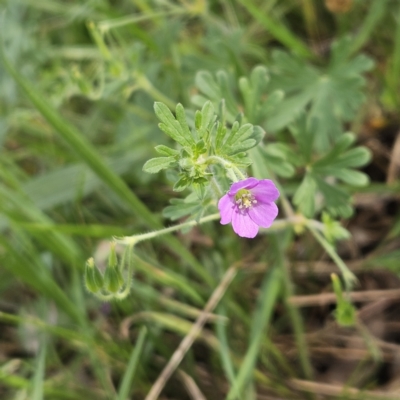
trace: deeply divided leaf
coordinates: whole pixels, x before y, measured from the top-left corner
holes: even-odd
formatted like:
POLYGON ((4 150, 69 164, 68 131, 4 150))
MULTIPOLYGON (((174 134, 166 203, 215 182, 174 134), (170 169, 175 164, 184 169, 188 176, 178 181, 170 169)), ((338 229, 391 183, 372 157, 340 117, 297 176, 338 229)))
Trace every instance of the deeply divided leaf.
POLYGON ((153 158, 149 160, 145 163, 142 170, 148 173, 158 173, 160 170, 168 168, 172 166, 172 165, 176 163, 175 157, 156 157, 158 158, 153 158))
POLYGON ((183 107, 180 105, 177 106, 178 121, 166 105, 160 102, 156 102, 154 106, 155 113, 161 122, 159 125, 160 129, 162 130, 174 140, 182 146, 191 148, 190 147, 194 144, 194 140, 188 127, 186 121, 182 112, 183 107))

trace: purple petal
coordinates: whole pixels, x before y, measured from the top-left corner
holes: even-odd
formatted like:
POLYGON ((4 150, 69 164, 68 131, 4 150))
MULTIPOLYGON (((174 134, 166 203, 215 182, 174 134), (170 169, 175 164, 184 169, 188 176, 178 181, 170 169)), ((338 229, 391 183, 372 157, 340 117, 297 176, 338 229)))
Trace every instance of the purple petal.
POLYGON ((239 212, 234 212, 232 216, 232 223, 233 229, 235 233, 242 237, 250 238, 254 238, 257 234, 259 229, 258 225, 254 222, 252 220, 247 213, 243 214, 239 212))
POLYGON ((259 203, 248 210, 248 214, 254 223, 261 227, 266 228, 270 227, 272 223, 278 214, 278 208, 275 203, 259 203))
POLYGON ((263 180, 258 181, 258 185, 254 187, 251 191, 252 193, 255 197, 258 202, 267 203, 273 202, 273 201, 277 200, 280 194, 274 183, 271 180, 265 179, 263 180))
POLYGON ((234 211, 235 206, 228 194, 226 194, 219 200, 218 204, 218 208, 220 212, 221 218, 221 219, 220 223, 224 225, 230 223, 232 219, 232 215, 234 211))
POLYGON ((237 191, 241 189, 250 189, 256 186, 259 181, 255 178, 251 177, 232 184, 228 194, 232 196, 236 195, 237 191))

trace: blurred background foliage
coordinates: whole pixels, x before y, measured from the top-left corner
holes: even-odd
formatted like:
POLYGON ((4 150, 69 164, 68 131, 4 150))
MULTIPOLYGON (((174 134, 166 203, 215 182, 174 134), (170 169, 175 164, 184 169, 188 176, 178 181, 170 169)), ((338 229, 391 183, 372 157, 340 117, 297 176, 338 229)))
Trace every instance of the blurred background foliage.
MULTIPOLYGON (((400 327, 392 320, 398 311, 400 156, 399 122, 400 90, 400 2, 396 0, 229 0, 217 1, 195 0, 86 0, 0 0, 1 11, 0 35, 4 51, 0 68, 0 259, 0 399, 144 399, 160 371, 203 308, 227 268, 234 263, 244 264, 222 301, 164 391, 163 399, 234 399, 379 398, 398 398, 400 327), (265 66, 269 74, 267 92, 282 91, 284 95, 276 114, 244 114, 267 130, 267 140, 307 137, 303 124, 289 126, 306 110, 313 132, 319 132, 313 152, 318 160, 332 150, 332 143, 345 129, 354 132, 356 143, 370 148, 372 160, 363 170, 371 182, 362 188, 350 187, 355 212, 344 224, 353 237, 339 244, 338 251, 361 281, 357 291, 365 291, 367 300, 355 293, 357 327, 341 329, 332 318, 333 300, 322 295, 334 292, 329 274, 337 270, 310 234, 297 237, 292 229, 251 241, 240 240, 228 229, 215 222, 176 236, 140 245, 135 254, 135 275, 131 296, 123 301, 104 305, 86 292, 82 279, 85 260, 93 254, 102 268, 110 238, 155 229, 170 222, 160 215, 171 198, 179 197, 171 188, 174 177, 167 174, 148 175, 142 172, 144 162, 155 155, 154 145, 170 143, 158 127, 152 104, 160 100, 173 110, 178 101, 191 111, 215 93, 205 85, 222 69, 230 86, 233 111, 246 106, 236 85, 258 65, 265 66)), ((296 192, 306 172, 287 148, 267 148, 264 160, 275 156, 282 167, 275 171, 289 197, 296 192)), ((303 190, 293 201, 306 215, 312 206, 303 190)), ((350 217, 352 212, 343 211, 336 214, 350 217)), ((254 175, 263 173, 255 167, 254 175)))

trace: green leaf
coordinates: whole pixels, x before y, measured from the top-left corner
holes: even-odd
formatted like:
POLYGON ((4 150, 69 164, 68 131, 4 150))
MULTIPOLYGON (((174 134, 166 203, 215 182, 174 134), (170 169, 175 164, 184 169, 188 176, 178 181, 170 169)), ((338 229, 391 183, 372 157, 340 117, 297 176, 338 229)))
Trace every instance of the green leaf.
POLYGON ((313 163, 313 168, 321 171, 325 168, 343 168, 358 167, 362 166, 366 164, 370 161, 371 155, 370 151, 364 147, 357 147, 351 150, 343 151, 342 146, 335 147, 330 152, 313 163))
POLYGON ((343 205, 349 205, 350 196, 347 192, 340 188, 336 185, 334 186, 328 183, 321 177, 315 175, 314 178, 317 184, 319 190, 324 196, 325 203, 328 209, 332 208, 335 209, 343 205))
MULTIPOLYGON (((210 72, 206 71, 199 71, 196 75, 195 80, 196 86, 201 89, 202 93, 204 93, 209 99, 213 100, 222 98, 221 91, 218 85, 213 76, 210 72)), ((204 102, 201 103, 204 104, 204 102)))
POLYGON ((342 227, 340 223, 331 218, 331 217, 328 213, 324 212, 322 215, 322 220, 324 225, 323 232, 324 235, 329 242, 333 244, 338 240, 342 240, 350 238, 351 236, 350 232, 343 227, 342 227))
POLYGON ((265 91, 269 78, 268 73, 266 68, 262 66, 256 66, 252 71, 249 80, 245 77, 241 77, 239 80, 239 87, 244 100, 245 110, 245 114, 249 121, 259 123, 258 115, 260 112, 261 106, 260 101, 261 97, 265 91))
POLYGON ((251 124, 246 124, 240 125, 239 121, 235 121, 230 130, 220 124, 217 124, 211 133, 214 150, 216 154, 238 165, 235 166, 243 168, 251 164, 248 159, 245 162, 245 152, 256 146, 261 140, 265 133, 261 127, 255 127, 251 124), (243 153, 240 157, 240 161, 237 157, 237 155, 243 153))
POLYGON ((204 96, 200 95, 197 95, 192 98, 193 103, 200 107, 208 100, 210 99, 216 109, 222 99, 224 99, 226 116, 227 121, 233 123, 239 111, 239 109, 233 94, 235 88, 232 85, 227 73, 224 71, 218 71, 215 76, 207 71, 200 71, 196 74, 195 81, 196 85, 204 96))
POLYGON ((344 38, 333 45, 333 51, 327 66, 323 67, 318 67, 307 64, 304 60, 279 50, 274 51, 272 55, 273 62, 270 67, 271 79, 269 90, 284 90, 285 98, 280 104, 276 113, 267 123, 267 129, 274 131, 280 130, 295 120, 303 111, 307 111, 307 127, 313 132, 315 148, 319 151, 326 151, 330 146, 341 135, 343 123, 353 120, 359 108, 365 99, 364 93, 365 81, 363 73, 371 69, 373 65, 372 61, 365 56, 359 55, 351 59, 347 59, 347 43, 350 38, 344 38))
POLYGON ((367 148, 363 147, 359 147, 352 149, 337 158, 336 162, 330 165, 337 168, 354 167, 360 167, 366 165, 370 161, 371 157, 371 152, 367 148))
POLYGON ((171 148, 164 145, 159 145, 155 147, 155 150, 160 154, 166 156, 177 156, 179 155, 179 151, 171 148))
POLYGON ((311 174, 307 173, 304 178, 301 184, 294 195, 293 202, 306 217, 312 217, 314 213, 315 209, 315 200, 317 185, 315 180, 311 174))
MULTIPOLYGON (((204 191, 199 187, 197 191, 190 194, 184 199, 171 199, 170 201, 171 205, 166 207, 163 211, 163 216, 172 220, 176 220, 183 217, 188 215, 192 216, 198 213, 202 210, 205 210, 205 206, 201 203, 207 201, 204 191), (202 196, 200 199, 199 195, 202 196)), ((197 187, 199 185, 193 185, 197 187)))
POLYGON ((143 171, 150 173, 158 173, 160 170, 168 168, 177 162, 175 157, 157 157, 149 160, 145 163, 143 167, 143 171))
POLYGON ((298 118, 296 122, 288 126, 291 133, 295 139, 299 147, 300 153, 304 158, 304 164, 308 164, 311 160, 312 151, 313 147, 313 142, 314 136, 313 134, 307 125, 306 113, 303 113, 300 118, 298 118))
POLYGON ((230 155, 232 155, 246 151, 256 146, 257 142, 253 139, 249 139, 242 142, 228 147, 228 148, 225 152, 225 154, 230 155))
POLYGON ((362 172, 356 171, 349 169, 332 169, 331 173, 327 175, 329 175, 333 176, 352 186, 356 186, 358 187, 365 186, 369 183, 369 179, 368 175, 362 172))
POLYGON ((341 135, 335 143, 334 147, 334 151, 340 154, 352 145, 356 140, 356 136, 354 133, 350 132, 346 132, 341 135))
POLYGON ((200 137, 206 139, 205 136, 212 128, 214 124, 216 117, 215 113, 215 109, 211 101, 206 101, 203 106, 200 114, 201 116, 201 122, 198 129, 200 137))
MULTIPOLYGON (((343 134, 336 142, 332 150, 312 163, 310 150, 307 147, 308 128, 306 127, 303 119, 298 121, 291 128, 292 133, 295 138, 304 157, 304 163, 306 167, 311 173, 316 184, 315 191, 323 195, 323 201, 320 208, 326 208, 336 215, 344 217, 348 217, 352 212, 349 193, 343 188, 338 187, 336 181, 338 179, 347 184, 354 186, 364 186, 368 184, 369 180, 368 176, 362 172, 352 170, 352 168, 365 165, 370 160, 370 151, 364 147, 348 148, 355 140, 355 135, 348 133, 343 134)), ((307 209, 306 205, 302 204, 303 200, 311 197, 305 192, 305 179, 295 194, 295 202, 299 207, 299 209, 307 209)), ((311 212, 311 207, 306 211, 311 212)), ((306 201, 309 206, 311 203, 306 201)), ((308 217, 313 214, 307 214, 308 217)))
POLYGON ((220 120, 224 123, 225 119, 232 124, 237 120, 241 110, 244 109, 244 115, 243 119, 254 124, 264 125, 265 121, 269 119, 274 114, 284 95, 283 90, 276 90, 267 94, 267 87, 269 78, 268 73, 266 68, 262 66, 256 66, 252 71, 249 78, 245 77, 241 77, 238 82, 239 90, 243 100, 237 99, 237 95, 238 91, 232 77, 225 71, 218 71, 216 75, 206 71, 201 71, 197 73, 195 81, 199 91, 204 95, 197 95, 192 98, 193 103, 198 106, 202 106, 206 100, 211 100, 215 109, 223 107, 219 114, 220 120))
POLYGON ((259 147, 263 156, 263 158, 269 169, 270 169, 279 176, 287 178, 291 177, 295 174, 295 169, 288 159, 292 160, 295 157, 291 156, 291 151, 287 146, 282 143, 273 143, 264 147, 260 146, 259 147))
POLYGON ((184 190, 190 185, 191 181, 185 176, 181 176, 180 178, 175 184, 173 188, 174 191, 182 191, 184 190))
POLYGON ((265 131, 263 128, 257 125, 255 126, 253 126, 253 132, 251 136, 251 138, 255 140, 256 144, 260 143, 264 137, 266 132, 265 131))
POLYGON ((288 126, 292 123, 298 118, 302 115, 307 105, 311 100, 314 89, 312 87, 310 90, 306 90, 302 91, 298 94, 289 98, 285 92, 285 99, 279 104, 279 108, 275 112, 266 122, 266 127, 267 131, 275 132, 283 128, 288 126))
POLYGON ((190 149, 193 144, 194 146, 194 140, 190 131, 188 127, 185 119, 182 105, 178 104, 176 109, 179 121, 174 117, 172 113, 166 105, 160 102, 155 102, 154 107, 155 112, 157 116, 161 122, 159 125, 160 129, 164 131, 165 133, 182 146, 190 149))
POLYGON ((236 144, 240 141, 243 141, 247 139, 252 136, 253 130, 253 125, 251 124, 243 124, 239 129, 235 130, 232 128, 231 133, 228 137, 226 142, 224 146, 232 146, 236 144))
POLYGON ((234 82, 225 70, 221 70, 216 73, 217 80, 221 95, 218 101, 222 98, 225 100, 226 108, 228 112, 232 114, 235 120, 239 112, 238 106, 233 94, 235 89, 234 82))
POLYGON ((183 133, 185 137, 187 137, 189 142, 192 142, 192 140, 196 140, 197 138, 193 136, 192 132, 191 132, 187 122, 186 119, 185 111, 182 105, 183 104, 178 103, 176 107, 176 118, 180 125, 182 129, 182 133, 183 133), (190 138, 191 140, 188 139, 190 138))

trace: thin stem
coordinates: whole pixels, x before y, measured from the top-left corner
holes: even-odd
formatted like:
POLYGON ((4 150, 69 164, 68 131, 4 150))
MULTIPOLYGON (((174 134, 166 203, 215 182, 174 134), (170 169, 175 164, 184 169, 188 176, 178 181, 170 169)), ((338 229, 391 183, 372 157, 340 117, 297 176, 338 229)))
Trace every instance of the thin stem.
MULTIPOLYGON (((117 244, 133 246, 142 241, 149 240, 168 233, 174 232, 183 228, 199 225, 208 222, 219 219, 221 214, 215 213, 202 218, 198 221, 192 220, 166 228, 142 234, 133 235, 114 239, 117 244)), ((317 230, 323 231, 324 225, 318 221, 314 220, 309 220, 301 215, 293 215, 286 219, 275 220, 269 229, 261 229, 259 233, 270 233, 278 231, 294 225, 307 225, 307 226, 317 230)))
POLYGON ((246 178, 246 176, 241 172, 239 168, 238 168, 229 161, 228 161, 221 157, 219 156, 213 155, 208 157, 203 161, 206 162, 215 162, 221 164, 226 171, 227 175, 233 182, 237 182, 246 178))
POLYGON ((166 228, 161 229, 156 231, 150 232, 143 234, 134 235, 130 236, 126 236, 120 239, 115 239, 116 243, 124 245, 131 245, 133 246, 142 241, 152 239, 165 234, 169 233, 174 232, 183 228, 188 227, 199 225, 203 223, 212 221, 220 218, 220 213, 215 213, 202 218, 198 221, 193 220, 176 225, 166 228))
POLYGON ((246 176, 241 172, 239 168, 233 165, 232 166, 232 167, 237 175, 238 175, 241 180, 247 179, 246 178, 246 176))
POLYGON ((226 171, 227 175, 232 182, 238 182, 239 180, 233 169, 229 168, 230 169, 226 168, 226 171))
POLYGON ((319 221, 313 220, 307 220, 303 215, 298 215, 292 214, 294 215, 287 217, 289 218, 275 220, 272 225, 268 228, 261 228, 260 233, 266 234, 275 233, 284 229, 291 226, 304 226, 306 222, 310 224, 319 230, 323 230, 324 226, 319 221))
POLYGON ((314 226, 307 221, 306 225, 307 227, 316 239, 321 245, 329 255, 342 272, 345 284, 347 290, 350 291, 354 285, 357 281, 356 277, 350 270, 338 254, 333 246, 316 230, 314 226))
POLYGON ((215 194, 217 199, 221 198, 223 195, 223 193, 216 179, 214 175, 210 181, 210 183, 211 187, 215 194))

